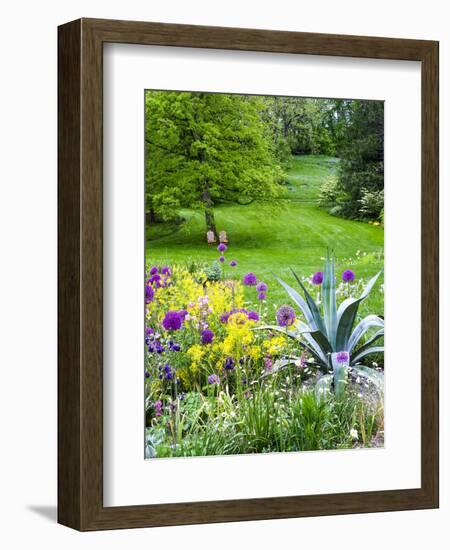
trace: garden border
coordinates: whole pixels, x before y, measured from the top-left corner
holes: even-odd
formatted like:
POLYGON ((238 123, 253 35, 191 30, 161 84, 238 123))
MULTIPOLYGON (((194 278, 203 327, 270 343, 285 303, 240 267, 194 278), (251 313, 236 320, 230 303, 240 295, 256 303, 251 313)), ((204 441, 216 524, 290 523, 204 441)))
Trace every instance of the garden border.
POLYGON ((438 286, 439 282, 438 217, 439 94, 438 87, 438 42, 433 41, 321 34, 92 19, 80 19, 58 27, 58 522, 81 531, 312 516, 435 508, 439 506, 438 345, 438 286), (102 147, 103 44, 107 42, 333 56, 419 61, 422 65, 422 354, 421 379, 421 488, 398 490, 201 502, 109 507, 103 507, 103 403, 102 374, 103 308, 102 285, 103 276, 102 147))

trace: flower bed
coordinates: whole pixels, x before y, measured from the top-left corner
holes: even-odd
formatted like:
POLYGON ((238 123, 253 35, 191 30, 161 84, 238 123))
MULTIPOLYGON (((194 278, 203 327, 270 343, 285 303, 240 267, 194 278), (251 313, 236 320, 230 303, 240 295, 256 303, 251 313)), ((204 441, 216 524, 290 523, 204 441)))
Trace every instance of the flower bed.
MULTIPOLYGON (((344 350, 327 354, 321 365, 320 355, 305 328, 309 310, 287 304, 272 309, 267 307, 266 300, 271 288, 253 272, 248 272, 241 281, 225 277, 224 267, 221 277, 209 277, 207 270, 197 266, 193 269, 179 265, 149 267, 145 287, 146 314, 145 350, 146 457, 154 457, 306 450, 378 445, 382 442, 383 416, 383 398, 379 383, 380 369, 362 370, 351 362, 350 353, 344 350), (244 301, 244 286, 254 289, 254 300, 250 303, 244 301), (341 382, 345 385, 344 397, 338 395, 341 382)), ((318 311, 331 279, 326 270, 299 281, 310 299, 315 298, 318 311)), ((334 295, 347 300, 366 286, 347 268, 335 289, 332 272, 334 295)), ((224 266, 227 247, 219 244, 220 262, 224 266)), ((232 269, 237 263, 233 260, 228 264, 232 269)))

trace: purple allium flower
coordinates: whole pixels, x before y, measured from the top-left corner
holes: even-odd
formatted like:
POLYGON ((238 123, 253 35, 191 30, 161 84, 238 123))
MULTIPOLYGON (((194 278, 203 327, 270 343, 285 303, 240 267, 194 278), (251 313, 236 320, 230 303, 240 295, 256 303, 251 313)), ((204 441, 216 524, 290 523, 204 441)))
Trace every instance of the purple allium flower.
POLYGON ((168 311, 165 316, 162 322, 163 327, 167 330, 179 330, 181 327, 184 320, 184 316, 180 315, 179 311, 168 311))
POLYGON ((319 271, 315 273, 314 273, 312 277, 311 282, 316 285, 321 285, 323 281, 323 272, 319 271))
POLYGON ((265 300, 266 298, 266 293, 264 292, 259 292, 257 297, 259 301, 260 300, 265 300))
POLYGON ((154 329, 150 327, 146 327, 145 330, 145 334, 148 335, 153 335, 154 333, 154 329))
POLYGON ((229 264, 232 268, 233 267, 237 266, 237 262, 236 260, 232 260, 229 264))
POLYGON ((209 344, 213 341, 214 337, 214 333, 210 330, 206 329, 208 330, 203 330, 201 333, 201 340, 202 344, 209 344))
POLYGON ((257 285, 257 278, 255 274, 251 272, 248 272, 243 278, 243 284, 247 286, 253 286, 257 285))
POLYGON ((288 305, 282 305, 278 310, 276 316, 278 324, 283 327, 291 326, 295 321, 296 317, 294 309, 288 305))
POLYGON ((161 269, 161 274, 168 276, 171 276, 172 274, 172 272, 169 266, 163 266, 161 269))
POLYGON ((154 291, 151 285, 146 285, 145 290, 145 303, 148 304, 153 301, 154 297, 154 291))
POLYGON ((268 286, 267 284, 263 282, 259 282, 256 287, 256 290, 261 293, 262 292, 267 292, 268 288, 268 286))
POLYGON ((348 363, 350 358, 349 353, 346 351, 341 351, 337 353, 336 358, 337 362, 341 364, 344 363, 348 363))
POLYGON ((217 248, 218 251, 220 252, 224 252, 228 249, 227 248, 226 244, 222 243, 220 243, 217 248))
POLYGON ((174 374, 169 364, 165 364, 163 371, 164 371, 164 375, 165 379, 170 380, 172 380, 174 375, 174 374))
POLYGON ((162 411, 163 407, 162 402, 159 400, 155 402, 154 405, 155 416, 158 417, 162 415, 162 411))
POLYGON ((220 379, 219 376, 215 374, 210 374, 207 379, 209 384, 213 385, 214 384, 218 384, 220 383, 220 379))
POLYGON ((348 269, 342 273, 342 280, 346 282, 352 282, 355 278, 355 274, 352 270, 348 269))
POLYGON ((224 368, 229 371, 233 370, 235 365, 234 361, 232 357, 227 357, 224 364, 224 368))
POLYGON ((152 275, 152 276, 158 273, 158 271, 159 271, 157 266, 153 266, 150 270, 150 275, 152 275))
POLYGON ((225 257, 224 256, 221 256, 220 255, 219 260, 222 264, 225 260, 225 257))
POLYGON ((260 318, 257 312, 253 311, 250 311, 247 316, 249 320, 258 321, 259 321, 260 318))

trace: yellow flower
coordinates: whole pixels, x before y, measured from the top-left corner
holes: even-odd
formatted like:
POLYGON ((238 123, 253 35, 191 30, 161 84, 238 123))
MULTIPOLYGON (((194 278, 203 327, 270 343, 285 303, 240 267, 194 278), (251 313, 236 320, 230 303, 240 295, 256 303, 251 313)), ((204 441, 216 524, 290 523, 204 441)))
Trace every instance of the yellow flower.
POLYGON ((187 355, 190 357, 191 361, 191 365, 194 371, 196 367, 199 362, 200 362, 204 355, 204 349, 201 345, 197 344, 192 345, 187 351, 187 355))
POLYGON ((270 354, 275 355, 280 354, 286 346, 286 341, 284 337, 280 336, 269 339, 263 342, 263 346, 266 352, 270 354))
POLYGON ((249 356, 254 360, 258 360, 262 355, 260 347, 254 345, 250 347, 248 351, 249 356))

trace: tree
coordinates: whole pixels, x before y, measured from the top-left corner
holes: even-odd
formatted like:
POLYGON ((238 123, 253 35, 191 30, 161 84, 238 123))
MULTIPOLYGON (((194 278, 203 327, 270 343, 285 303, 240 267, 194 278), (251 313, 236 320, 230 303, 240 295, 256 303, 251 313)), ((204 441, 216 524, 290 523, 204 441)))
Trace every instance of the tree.
POLYGON ((180 207, 203 208, 207 229, 216 232, 213 208, 217 203, 230 201, 241 203, 276 196, 285 177, 276 155, 271 133, 262 120, 266 105, 259 97, 187 92, 157 92, 149 91, 146 95, 146 192, 148 212, 156 218, 169 219, 180 207))
POLYGON ((333 129, 336 120, 334 116, 336 100, 308 98, 284 97, 266 97, 269 115, 268 120, 271 126, 276 144, 287 144, 290 154, 319 154, 334 155, 336 151, 333 129))
POLYGON ((384 174, 384 103, 380 101, 369 101, 353 100, 341 102, 340 111, 343 122, 339 150, 340 162, 337 185, 339 189, 344 195, 345 199, 340 206, 339 215, 350 218, 379 217, 383 206, 384 174), (371 203, 371 207, 368 211, 367 202, 371 203))

